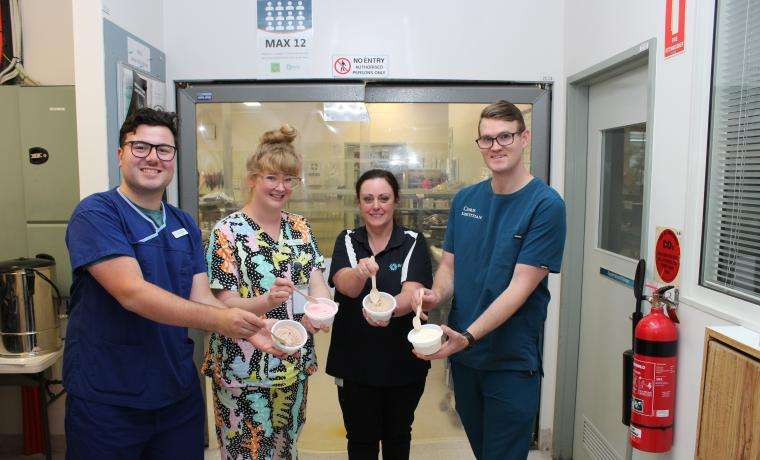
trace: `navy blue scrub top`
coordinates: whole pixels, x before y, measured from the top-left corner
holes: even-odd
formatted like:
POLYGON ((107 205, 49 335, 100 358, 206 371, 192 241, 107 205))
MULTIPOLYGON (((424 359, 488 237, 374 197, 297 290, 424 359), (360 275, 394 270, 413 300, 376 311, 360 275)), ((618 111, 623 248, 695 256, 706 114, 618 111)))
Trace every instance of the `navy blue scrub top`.
MULTIPOLYGON (((566 230, 564 202, 557 192, 535 177, 520 190, 510 194, 494 194, 490 179, 461 189, 452 200, 443 248, 454 255, 454 297, 448 322, 450 327, 458 331, 468 328, 508 286, 512 278, 517 263, 546 268, 553 273, 558 273, 561 267, 566 230)), ((452 356, 451 360, 476 369, 534 371, 541 370, 540 340, 550 298, 547 279, 545 277, 522 306, 503 324, 477 342, 474 346, 452 356)))
POLYGON ((63 379, 66 390, 77 397, 102 403, 144 409, 155 409, 174 403, 189 395, 199 381, 193 360, 193 341, 188 337, 187 328, 160 324, 127 310, 94 279, 87 269, 89 265, 110 257, 127 256, 137 259, 145 280, 185 299, 189 298, 193 275, 207 272, 200 231, 191 216, 176 207, 163 203, 164 225, 160 227, 142 213, 117 188, 106 192, 93 194, 81 201, 74 211, 68 225, 66 239, 72 268, 71 309, 67 331, 63 367, 63 379))

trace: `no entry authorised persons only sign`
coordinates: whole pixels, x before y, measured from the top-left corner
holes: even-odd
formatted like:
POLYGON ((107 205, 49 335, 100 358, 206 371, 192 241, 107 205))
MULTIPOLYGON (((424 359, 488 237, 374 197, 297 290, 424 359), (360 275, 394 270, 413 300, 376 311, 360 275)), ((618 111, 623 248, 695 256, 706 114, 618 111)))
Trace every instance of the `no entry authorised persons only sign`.
POLYGON ((332 73, 333 77, 338 78, 375 79, 388 77, 388 66, 389 58, 385 55, 334 55, 332 58, 332 73))

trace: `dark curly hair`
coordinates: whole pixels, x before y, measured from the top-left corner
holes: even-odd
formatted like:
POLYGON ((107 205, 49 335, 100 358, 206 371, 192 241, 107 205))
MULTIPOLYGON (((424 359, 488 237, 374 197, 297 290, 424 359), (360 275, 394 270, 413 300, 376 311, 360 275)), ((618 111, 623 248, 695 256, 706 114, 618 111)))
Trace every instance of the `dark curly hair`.
POLYGON ((155 126, 163 126, 169 129, 176 140, 178 135, 177 122, 177 117, 176 113, 145 107, 138 109, 128 116, 122 125, 120 131, 119 145, 123 145, 126 137, 130 133, 134 133, 140 125, 155 126))

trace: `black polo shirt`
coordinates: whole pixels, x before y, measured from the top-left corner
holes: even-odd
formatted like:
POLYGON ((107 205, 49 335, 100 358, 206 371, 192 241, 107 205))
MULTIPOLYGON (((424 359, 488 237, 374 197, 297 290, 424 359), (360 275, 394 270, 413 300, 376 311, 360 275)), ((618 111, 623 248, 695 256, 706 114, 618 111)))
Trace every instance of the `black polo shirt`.
MULTIPOLYGON (((406 336, 412 328, 412 313, 399 317, 392 317, 388 327, 374 327, 369 325, 362 314, 362 299, 372 289, 369 278, 357 298, 351 298, 335 290, 335 301, 339 303, 339 310, 334 320, 333 329, 326 367, 326 374, 359 383, 378 386, 397 386, 410 384, 426 378, 429 362, 417 359, 412 353, 412 347, 406 336)), ((404 281, 415 281, 429 288, 432 284, 432 272, 430 256, 424 236, 420 233, 395 224, 386 248, 374 256, 379 268, 377 276, 377 289, 395 296, 400 293, 404 281)), ((352 230, 345 230, 336 238, 329 276, 329 284, 334 287, 333 277, 340 269, 355 267, 358 260, 372 255, 366 230, 364 226, 352 230)))

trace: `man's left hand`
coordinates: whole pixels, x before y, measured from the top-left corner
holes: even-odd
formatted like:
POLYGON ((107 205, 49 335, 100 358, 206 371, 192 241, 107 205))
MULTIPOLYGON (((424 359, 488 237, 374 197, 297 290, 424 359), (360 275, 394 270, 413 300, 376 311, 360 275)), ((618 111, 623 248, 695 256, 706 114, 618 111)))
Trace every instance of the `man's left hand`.
POLYGON ((413 350, 413 352, 418 358, 429 361, 433 360, 446 358, 466 348, 468 344, 467 338, 461 334, 444 325, 440 326, 447 337, 447 339, 436 353, 428 355, 422 355, 413 350))

